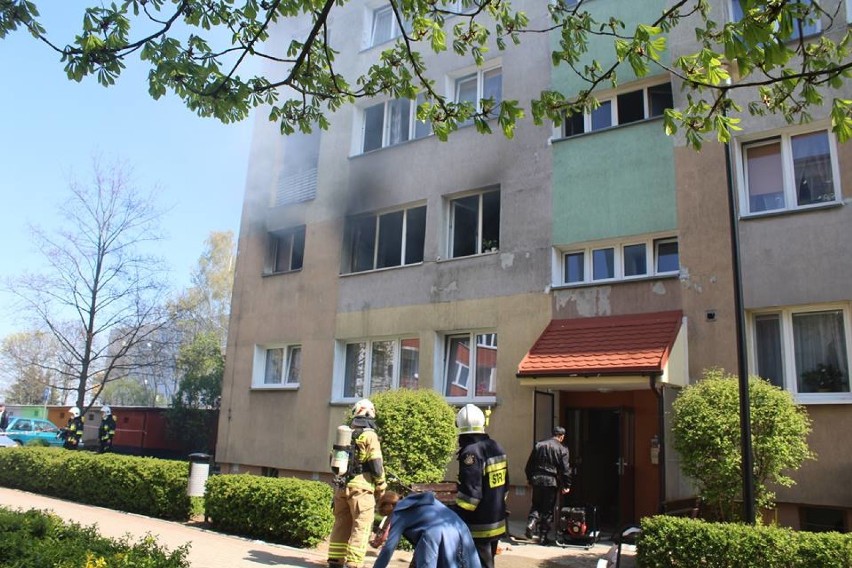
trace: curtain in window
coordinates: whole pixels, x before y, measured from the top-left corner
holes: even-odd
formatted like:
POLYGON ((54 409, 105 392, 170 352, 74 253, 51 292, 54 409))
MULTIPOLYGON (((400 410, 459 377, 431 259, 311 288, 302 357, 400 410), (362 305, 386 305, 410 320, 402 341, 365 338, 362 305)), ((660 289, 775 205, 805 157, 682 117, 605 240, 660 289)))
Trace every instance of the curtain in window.
POLYGON ((747 175, 747 187, 749 199, 749 211, 755 212, 785 208, 781 146, 780 140, 775 143, 746 147, 744 151, 746 159, 747 175))
POLYGON ((407 141, 409 138, 410 114, 410 100, 406 99, 397 99, 389 102, 389 140, 388 144, 392 145, 407 141))
POLYGON ((354 397, 362 397, 364 390, 364 383, 367 351, 365 343, 346 344, 344 388, 343 396, 347 398, 354 397))
POLYGON ((396 342, 392 340, 388 341, 374 341, 372 344, 372 359, 370 383, 370 393, 372 394, 389 390, 392 386, 394 373, 394 353, 396 342))
POLYGON ((264 380, 264 384, 280 384, 282 375, 283 365, 283 348, 277 348, 275 349, 268 349, 266 352, 266 358, 264 380))
POLYGON ((289 349, 288 363, 288 367, 286 379, 287 384, 300 384, 301 358, 301 347, 294 346, 289 349))
POLYGON ((792 314, 796 371, 799 392, 816 392, 820 391, 849 392, 848 369, 845 334, 843 324, 843 316, 841 311, 792 314))

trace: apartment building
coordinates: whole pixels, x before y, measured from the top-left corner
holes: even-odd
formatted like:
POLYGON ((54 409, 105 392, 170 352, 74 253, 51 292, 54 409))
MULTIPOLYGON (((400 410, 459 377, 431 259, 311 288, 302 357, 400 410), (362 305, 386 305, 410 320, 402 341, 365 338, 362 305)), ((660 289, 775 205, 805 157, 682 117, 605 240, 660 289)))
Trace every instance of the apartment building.
MULTIPOLYGON (((732 234, 736 234, 750 370, 791 391, 815 419, 811 445, 820 457, 795 474, 798 485, 779 491, 778 521, 794 527, 850 526, 852 492, 842 480, 852 461, 834 433, 851 424, 849 378, 852 225, 847 208, 851 156, 830 132, 826 108, 807 125, 789 126, 779 117, 743 118, 743 129, 729 146, 708 141, 700 153, 662 131, 662 109, 684 103, 680 82, 661 67, 640 79, 621 68, 618 88, 599 92, 600 108, 553 128, 522 121, 513 140, 463 127, 442 143, 414 118, 415 101, 380 99, 361 101, 332 115, 329 130, 286 137, 260 116, 254 135, 241 227, 216 458, 224 471, 327 479, 327 453, 334 430, 354 400, 397 387, 436 389, 452 404, 474 403, 493 410, 489 432, 509 450, 513 514, 524 515, 529 498, 522 469, 531 445, 557 423, 566 427, 576 476, 569 504, 596 506, 602 522, 614 526, 657 512, 662 501, 691 494, 670 444, 671 404, 680 388, 699 379, 706 367, 737 368, 735 289, 732 234), (826 393, 804 379, 830 368, 840 377, 826 393), (735 233, 731 231, 729 196, 735 196, 735 233)), ((581 84, 565 69, 549 64, 554 38, 538 33, 507 52, 490 51, 483 67, 470 66, 451 54, 427 55, 428 72, 451 97, 518 99, 523 104, 546 88, 576 90, 581 84)), ((334 13, 332 28, 351 31, 337 37, 340 68, 365 69, 398 33, 383 2, 351 2, 334 13)), ((665 9, 664 0, 626 4, 610 0, 593 0, 588 10, 641 22, 665 9)), ((695 48, 688 20, 669 35, 672 54, 695 48)), ((519 3, 542 28, 547 23, 545 2, 519 3)), ((845 33, 847 22, 825 22, 807 34, 845 33)), ((712 5, 725 18, 738 18, 735 5, 719 0, 712 5)), ((605 58, 603 42, 592 42, 588 57, 605 58)))

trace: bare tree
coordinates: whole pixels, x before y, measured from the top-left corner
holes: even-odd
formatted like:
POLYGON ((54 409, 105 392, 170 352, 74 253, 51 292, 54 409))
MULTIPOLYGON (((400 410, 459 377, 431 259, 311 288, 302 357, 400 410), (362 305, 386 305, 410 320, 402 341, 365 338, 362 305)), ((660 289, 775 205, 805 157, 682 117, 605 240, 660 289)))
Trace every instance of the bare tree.
POLYGON ((34 241, 46 263, 45 273, 24 275, 10 283, 9 291, 17 297, 23 316, 31 321, 33 327, 51 335, 61 346, 57 360, 34 361, 33 365, 43 372, 55 374, 66 379, 76 405, 83 408, 97 398, 107 383, 125 376, 139 365, 137 359, 126 355, 147 344, 167 322, 163 298, 166 290, 162 260, 141 251, 144 245, 160 239, 159 223, 162 213, 155 204, 155 192, 142 193, 132 183, 132 169, 117 160, 106 167, 95 158, 90 181, 82 184, 74 179, 69 186, 71 196, 60 212, 65 222, 54 232, 33 228, 34 241))
POLYGON ((63 383, 63 377, 50 369, 58 366, 60 346, 52 335, 42 332, 21 332, 6 336, 0 345, 0 378, 10 385, 6 394, 6 402, 17 404, 58 404, 65 401, 61 398, 61 388, 69 386, 63 383))

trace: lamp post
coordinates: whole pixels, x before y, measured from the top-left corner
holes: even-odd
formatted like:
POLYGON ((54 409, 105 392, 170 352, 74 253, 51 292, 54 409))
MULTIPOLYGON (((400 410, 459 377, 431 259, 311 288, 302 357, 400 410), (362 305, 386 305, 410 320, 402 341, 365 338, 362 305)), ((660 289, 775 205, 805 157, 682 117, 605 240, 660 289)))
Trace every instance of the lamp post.
MULTIPOLYGON (((742 493, 745 519, 747 523, 754 524, 756 519, 755 508, 752 447, 751 434, 749 385, 745 331, 745 322, 739 240, 738 218, 736 204, 736 195, 732 175, 731 142, 724 142, 731 250, 733 287, 734 291, 734 315, 735 319, 739 396, 739 403, 741 438, 741 451, 742 493)), ((727 118, 727 96, 722 105, 723 116, 727 118)))

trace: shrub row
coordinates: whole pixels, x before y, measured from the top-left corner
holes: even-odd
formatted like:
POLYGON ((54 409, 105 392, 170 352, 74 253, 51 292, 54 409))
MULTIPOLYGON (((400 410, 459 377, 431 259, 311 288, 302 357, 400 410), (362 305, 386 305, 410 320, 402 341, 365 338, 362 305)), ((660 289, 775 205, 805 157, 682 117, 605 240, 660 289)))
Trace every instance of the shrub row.
POLYGON ((852 534, 799 532, 785 528, 727 523, 711 523, 699 520, 661 515, 643 518, 641 525, 642 530, 637 549, 637 563, 644 568, 694 567, 699 566, 707 568, 740 568, 750 566, 765 568, 847 568, 852 566, 852 534))
POLYGON ((128 538, 117 540, 109 539, 99 536, 94 526, 83 527, 75 523, 66 524, 57 516, 39 511, 15 512, 0 507, 0 566, 11 568, 30 568, 40 566, 49 566, 63 568, 79 567, 92 568, 124 567, 145 568, 188 568, 187 547, 182 547, 170 552, 158 546, 151 536, 132 543, 128 538))
POLYGON ((268 541, 301 547, 313 547, 326 538, 331 530, 333 522, 331 507, 333 492, 329 485, 321 482, 288 478, 273 478, 244 475, 217 475, 209 478, 206 485, 205 504, 205 514, 214 529, 268 541))
POLYGON ((111 454, 99 454, 82 451, 71 451, 55 448, 24 447, 20 448, 4 448, 0 453, 0 485, 88 504, 170 520, 189 520, 191 503, 186 493, 188 481, 189 465, 185 462, 111 454))

